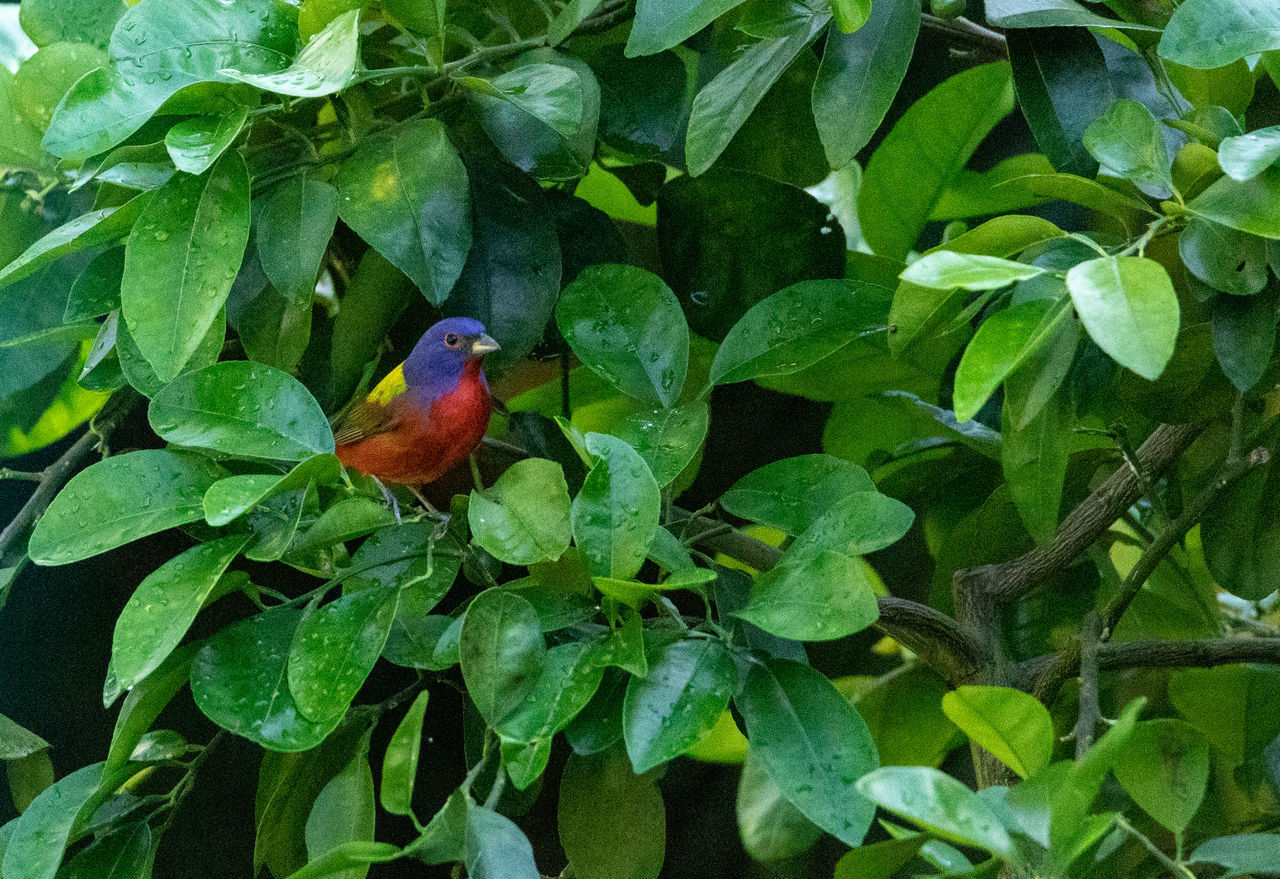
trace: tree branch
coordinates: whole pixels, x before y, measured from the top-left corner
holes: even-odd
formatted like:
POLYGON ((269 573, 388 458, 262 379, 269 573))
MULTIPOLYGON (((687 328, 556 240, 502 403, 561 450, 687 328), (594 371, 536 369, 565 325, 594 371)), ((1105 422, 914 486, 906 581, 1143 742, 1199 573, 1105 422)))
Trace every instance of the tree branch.
POLYGON ((956 592, 990 596, 996 604, 1012 602, 1029 594, 1051 576, 1066 568, 1116 521, 1128 507, 1138 500, 1148 480, 1157 478, 1175 462, 1203 430, 1203 425, 1165 425, 1154 430, 1137 452, 1137 465, 1143 472, 1141 476, 1128 462, 1118 469, 1066 517, 1049 545, 1035 548, 1013 560, 961 570, 955 574, 956 592))
POLYGON ((1081 759, 1093 743, 1097 727, 1102 718, 1099 700, 1099 641, 1102 629, 1099 615, 1091 610, 1084 619, 1081 633, 1079 706, 1075 734, 1076 760, 1081 759))
POLYGON ((32 495, 0 534, 0 561, 22 539, 62 488, 80 468, 84 460, 97 448, 100 441, 117 427, 131 412, 141 397, 131 388, 111 398, 93 420, 88 430, 61 456, 40 474, 40 481, 32 495))

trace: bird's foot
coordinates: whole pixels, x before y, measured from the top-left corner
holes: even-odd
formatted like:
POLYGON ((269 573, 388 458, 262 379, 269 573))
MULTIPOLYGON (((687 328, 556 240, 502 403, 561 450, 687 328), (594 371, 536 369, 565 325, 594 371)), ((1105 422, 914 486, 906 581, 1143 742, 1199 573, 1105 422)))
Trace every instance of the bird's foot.
POLYGON ((381 480, 376 477, 372 477, 379 488, 384 498, 394 515, 397 525, 403 525, 399 504, 391 490, 381 480))
POLYGON ((411 492, 422 506, 429 518, 436 520, 437 526, 434 532, 435 539, 441 539, 447 531, 451 516, 438 510, 415 486, 407 486, 411 492))

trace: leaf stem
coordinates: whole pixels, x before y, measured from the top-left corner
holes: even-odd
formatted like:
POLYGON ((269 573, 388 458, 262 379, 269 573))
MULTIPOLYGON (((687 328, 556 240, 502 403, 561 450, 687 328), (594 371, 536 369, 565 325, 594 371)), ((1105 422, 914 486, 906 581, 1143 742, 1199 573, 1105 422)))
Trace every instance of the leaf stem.
POLYGON ((1164 866, 1178 876, 1188 879, 1195 879, 1194 874, 1184 865, 1170 858, 1144 834, 1138 830, 1121 815, 1117 814, 1115 818, 1116 825, 1136 839, 1164 866))

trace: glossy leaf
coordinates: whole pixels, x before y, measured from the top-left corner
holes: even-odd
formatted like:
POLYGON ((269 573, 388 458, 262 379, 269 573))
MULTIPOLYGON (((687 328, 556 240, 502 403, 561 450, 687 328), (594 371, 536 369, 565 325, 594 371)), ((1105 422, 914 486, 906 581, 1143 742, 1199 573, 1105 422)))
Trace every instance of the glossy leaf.
POLYGON ((607 435, 591 433, 586 436, 586 449, 597 459, 572 505, 572 529, 575 542, 586 557, 594 575, 622 579, 630 578, 639 570, 645 559, 659 520, 661 500, 658 483, 639 454, 622 440, 607 435))
POLYGON ((345 12, 331 20, 322 31, 312 37, 285 70, 268 73, 246 72, 230 67, 219 70, 220 75, 255 86, 265 91, 301 98, 317 98, 339 91, 346 85, 353 75, 359 57, 359 9, 345 12))
POLYGON ((782 530, 792 535, 800 534, 836 503, 853 492, 876 490, 873 483, 863 468, 830 455, 803 455, 778 461, 757 469, 740 479, 720 499, 721 506, 731 514, 782 530))
MULTIPOLYGON (((1002 424, 1001 464, 1010 495, 1029 533, 1039 541, 1049 541, 1056 531, 1072 445, 1074 412, 1071 398, 1066 392, 1059 392, 1052 395, 1024 425, 1002 424)), ((1004 421, 1011 421, 1006 403, 1004 421)))
POLYGON ((398 604, 397 591, 376 588, 354 591, 320 607, 309 606, 294 635, 288 658, 288 686, 301 714, 320 723, 342 715, 372 669, 386 642, 398 604))
POLYGON ((869 295, 868 285, 853 281, 816 280, 801 282, 785 288, 752 307, 732 328, 721 344, 711 365, 710 380, 712 384, 725 384, 771 375, 790 374, 809 367, 861 335, 882 329, 857 304, 869 295))
POLYGON ((1064 305, 1048 300, 1034 300, 997 312, 984 321, 966 348, 955 375, 953 405, 957 420, 966 421, 974 417, 990 397, 1009 375, 1051 339, 1070 312, 1064 305))
POLYGON ((1153 31, 1158 29, 1148 25, 1110 18, 1095 13, 1074 0, 990 0, 986 5, 986 15, 989 22, 995 25, 1008 28, 1061 27, 1085 27, 1116 28, 1128 30, 1153 31))
POLYGON ((570 756, 561 779, 558 806, 559 838, 575 874, 583 879, 656 879, 663 864, 666 838, 666 816, 661 794, 652 777, 637 775, 618 748, 598 755, 570 756))
POLYGON ((774 635, 795 640, 820 641, 841 638, 870 626, 879 616, 876 598, 862 561, 834 551, 822 550, 814 554, 808 554, 789 559, 785 556, 777 566, 757 577, 747 605, 734 614, 774 635))
POLYGON ((1116 97, 1102 51, 1092 33, 1083 28, 1054 27, 1012 30, 1006 35, 1018 104, 1030 127, 1038 145, 1057 171, 1093 178, 1098 165, 1084 147, 1083 137, 1087 127, 1111 106, 1116 97))
POLYGON ((822 674, 804 664, 776 659, 754 665, 735 704, 744 717, 752 749, 784 796, 810 821, 848 845, 859 845, 870 826, 875 806, 854 790, 856 781, 879 765, 875 747, 863 719, 822 674))
POLYGON ((633 677, 628 685, 623 710, 623 730, 628 754, 637 773, 641 774, 687 751, 712 729, 736 687, 738 672, 731 656, 717 639, 689 639, 669 644, 651 659, 645 678, 633 677))
POLYGON ((1099 118, 1088 126, 1083 135, 1084 146, 1103 167, 1140 185, 1154 186, 1167 190, 1172 186, 1169 162, 1159 123, 1145 106, 1135 100, 1123 99, 1117 101, 1099 118))
POLYGON ((794 558, 813 555, 823 550, 831 550, 850 556, 861 555, 885 548, 902 538, 911 527, 915 517, 911 509, 899 501, 874 491, 859 491, 842 498, 831 505, 789 548, 788 553, 794 558))
POLYGON ((1224 492, 1220 499, 1209 508, 1202 521, 1202 535, 1206 561, 1214 579, 1226 590, 1249 600, 1260 600, 1273 590, 1276 572, 1280 570, 1280 547, 1273 541, 1277 520, 1274 514, 1277 504, 1276 486, 1280 481, 1280 470, 1273 463, 1245 474, 1224 492))
POLYGON ((1139 806, 1168 829, 1180 834, 1187 828, 1204 798, 1208 782, 1210 762, 1209 748, 1202 736, 1193 728, 1179 720, 1164 718, 1139 723, 1123 746, 1122 753, 1113 768, 1117 779, 1139 806))
POLYGON ((131 337, 162 383, 173 379, 191 358, 223 306, 247 244, 249 228, 249 182, 243 158, 232 151, 202 176, 177 175, 160 189, 146 205, 128 238, 121 292, 122 312, 131 337))
POLYGON ((494 485, 482 493, 472 492, 467 515, 474 539, 489 553, 510 564, 525 565, 558 559, 568 547, 571 538, 570 499, 562 468, 555 462, 540 458, 530 458, 518 462, 505 471, 494 485))
POLYGON ((1013 841, 997 816, 983 800, 959 781, 934 769, 926 767, 884 767, 858 780, 857 789, 873 802, 922 826, 931 832, 947 840, 988 850, 997 854, 1012 855, 1014 851, 1013 841))
POLYGON ((364 876, 370 865, 394 861, 402 855, 402 850, 393 844, 382 842, 357 840, 343 843, 296 871, 288 875, 287 879, 350 879, 354 871, 364 876))
POLYGON ((236 105, 224 112, 212 115, 194 117, 174 125, 165 136, 165 147, 177 170, 196 175, 202 174, 216 162, 241 132, 246 120, 248 108, 243 105, 236 105))
POLYGON ((153 398, 147 414, 152 427, 162 438, 180 445, 207 448, 227 454, 285 460, 301 460, 315 455, 333 453, 333 433, 318 403, 300 382, 280 370, 247 361, 228 361, 181 375, 153 398))
POLYGON ((812 100, 814 116, 831 168, 843 168, 867 144, 885 117, 905 75, 920 26, 920 14, 913 0, 883 0, 870 4, 870 15, 861 27, 849 33, 835 25, 828 29, 823 56, 813 88, 812 100))
POLYGON ((21 5, 19 20, 23 31, 38 47, 61 41, 83 42, 105 49, 115 24, 128 8, 126 2, 102 2, 98 0, 28 0, 21 5))
POLYGON ((532 847, 520 828, 508 818, 482 806, 467 805, 464 861, 468 877, 475 879, 537 879, 541 876, 534 862, 532 847))
POLYGON ((758 758, 748 750, 739 780, 736 801, 736 814, 739 833, 745 850, 754 860, 766 862, 794 857, 810 848, 823 833, 785 798, 758 758))
MULTIPOLYGON (((363 738, 350 762, 327 783, 317 796, 306 821, 304 837, 310 861, 315 860, 344 845, 373 842, 375 827, 375 803, 374 784, 368 757, 368 740, 363 738)), ((354 879, 365 874, 357 869, 354 874, 346 872, 343 879, 354 879)))
POLYGON ((655 405, 672 406, 683 388, 688 361, 688 329, 675 296, 658 277, 635 267, 619 265, 587 266, 561 294, 555 313, 560 331, 583 363, 626 394, 655 405))
POLYGON ((215 723, 272 751, 292 752, 309 750, 317 745, 334 729, 341 717, 340 713, 320 722, 311 721, 300 713, 287 684, 287 669, 291 642, 302 618, 302 611, 280 607, 234 624, 220 631, 196 655, 191 667, 191 687, 197 706, 215 723))
POLYGON ((142 194, 130 199, 124 206, 103 208, 89 211, 67 222, 40 238, 0 271, 0 287, 8 285, 31 275, 62 257, 90 247, 113 243, 126 236, 151 199, 150 195, 142 194))
POLYGON ((120 19, 112 33, 109 49, 112 63, 91 72, 75 83, 57 109, 44 142, 46 148, 55 155, 80 160, 109 150, 142 127, 167 99, 186 87, 203 82, 228 81, 219 71, 227 66, 265 74, 286 67, 296 48, 297 34, 292 11, 273 0, 254 0, 228 7, 215 0, 194 0, 185 5, 153 4, 132 6, 120 19))
POLYGON ((117 620, 112 648, 111 665, 120 687, 127 690, 157 667, 181 641, 200 609, 213 593, 227 567, 250 540, 246 536, 234 535, 200 544, 172 558, 146 577, 130 597, 117 620))
POLYGON ((1255 296, 1245 297, 1218 297, 1212 304, 1212 326, 1214 351, 1222 371, 1240 391, 1249 391, 1260 381, 1271 361, 1276 339, 1276 291, 1265 291, 1255 296))
POLYGON ((1168 275, 1159 263, 1141 257, 1105 257, 1077 264, 1067 273, 1067 286, 1081 321, 1095 342, 1117 362, 1152 382, 1159 377, 1173 353, 1180 322, 1180 311, 1176 294, 1168 275))
POLYGON ((690 174, 696 176, 705 172, 722 153, 752 112, 795 59, 817 36, 828 20, 825 15, 814 15, 783 36, 763 40, 747 48, 698 92, 692 106, 686 140, 686 153, 690 174))
POLYGON ((682 0, 638 0, 635 19, 626 47, 627 57, 652 54, 671 48, 689 38, 722 14, 741 4, 742 0, 695 0, 689 3, 682 0))
POLYGON ((54 879, 63 855, 63 851, 84 807, 98 790, 104 765, 97 763, 79 769, 56 782, 37 797, 16 821, 3 852, 2 868, 5 875, 21 879, 54 879))
POLYGON ((1225 176, 1215 181, 1188 203, 1188 210, 1192 213, 1237 230, 1271 239, 1280 238, 1280 168, 1272 167, 1247 181, 1237 181, 1225 176))
POLYGON ((688 403, 669 408, 638 412, 628 416, 616 431, 619 437, 635 449, 648 465, 659 485, 665 487, 674 482, 702 450, 709 429, 710 409, 705 401, 695 400, 688 403))
POLYGON ((1047 766, 1051 760, 1054 743, 1053 725, 1048 710, 1032 696, 1008 687, 965 685, 945 694, 942 700, 943 711, 970 739, 983 747, 1024 778, 1047 766))
POLYGON ((846 853, 836 864, 834 879, 888 879, 914 860, 929 839, 925 834, 914 834, 854 848, 846 853))
POLYGON ((149 825, 144 821, 124 825, 101 836, 74 857, 66 866, 68 879, 135 879, 149 872, 153 843, 153 835, 149 825))
POLYGON ((255 231, 257 255, 263 270, 273 286, 292 303, 298 313, 294 321, 309 317, 311 302, 323 258, 337 219, 339 195, 332 185, 305 174, 300 174, 278 183, 257 198, 255 231))
MULTIPOLYGON (((104 771, 109 774, 121 769, 130 760, 157 718, 189 680, 192 660, 200 644, 194 643, 177 647, 148 675, 133 686, 125 697, 115 723, 104 771)), ((109 684, 114 682, 109 674, 109 684)), ((104 704, 108 701, 104 694, 104 704)))
POLYGON ((1179 254, 1190 273, 1213 288, 1236 295, 1250 295, 1258 293, 1267 284, 1266 244, 1262 239, 1210 221, 1196 217, 1190 220, 1180 235, 1178 243, 1179 254))
POLYGON ((1035 277, 1043 273, 1043 268, 996 257, 977 254, 956 253, 949 250, 939 250, 930 253, 910 264, 900 276, 903 281, 922 286, 938 288, 959 288, 967 290, 984 290, 997 289, 1013 283, 1035 277))
POLYGON ((144 450, 111 457, 94 464, 71 479, 54 500, 32 533, 28 553, 36 564, 55 565, 79 561, 165 529, 192 522, 203 517, 202 496, 212 484, 226 474, 220 466, 199 454, 161 450, 144 450))
POLYGON ((1230 177, 1238 181, 1245 181, 1257 176, 1275 163, 1280 157, 1280 126, 1273 126, 1222 139, 1218 149, 1218 161, 1223 171, 1230 177))
POLYGON ((384 133, 364 139, 354 155, 343 163, 335 181, 341 196, 337 212, 342 220, 412 280, 432 304, 442 303, 461 274, 471 242, 471 202, 466 170, 439 120, 423 119, 403 124, 384 133))
POLYGON ((462 627, 459 646, 463 678, 470 696, 482 716, 490 726, 497 726, 520 709, 538 682, 545 661, 546 647, 537 613, 529 602, 513 592, 490 588, 478 596, 469 605, 462 627))
POLYGON ((900 259, 915 245, 935 204, 994 125, 1012 110, 1014 95, 1009 65, 1003 62, 976 67, 948 79, 910 107, 878 147, 867 166, 858 198, 858 212, 865 238, 877 254, 900 259))
POLYGON ((23 727, 4 715, 0 714, 0 759, 8 761, 20 759, 48 748, 50 744, 39 736, 23 727))
POLYGON ((1247 874, 1266 871, 1273 868, 1280 858, 1280 836, 1267 833, 1256 833, 1217 837, 1204 842, 1191 853, 1190 861, 1216 864, 1227 867, 1228 871, 1220 879, 1230 879, 1247 874))
POLYGON ((1166 26, 1158 47, 1161 57, 1189 67, 1201 69, 1221 67, 1243 57, 1280 47, 1280 10, 1265 0, 1188 0, 1177 8, 1166 26))
POLYGON ((543 63, 536 63, 517 67, 490 80, 464 76, 461 82, 474 90, 476 97, 480 99, 489 98, 507 101, 566 137, 572 136, 579 128, 583 115, 583 89, 581 79, 573 68, 543 63))
POLYGON ((411 801, 417 773, 422 742, 424 717, 428 701, 428 693, 424 690, 417 695, 406 714, 397 726, 387 747, 383 762, 380 789, 380 801, 383 809, 392 814, 407 815, 412 814, 411 801))
POLYGON ((221 526, 235 520, 271 497, 293 490, 305 489, 313 480, 319 484, 332 484, 338 481, 341 470, 338 460, 333 455, 318 455, 303 461, 283 476, 276 474, 242 474, 219 480, 205 494, 203 504, 206 521, 211 525, 221 526))

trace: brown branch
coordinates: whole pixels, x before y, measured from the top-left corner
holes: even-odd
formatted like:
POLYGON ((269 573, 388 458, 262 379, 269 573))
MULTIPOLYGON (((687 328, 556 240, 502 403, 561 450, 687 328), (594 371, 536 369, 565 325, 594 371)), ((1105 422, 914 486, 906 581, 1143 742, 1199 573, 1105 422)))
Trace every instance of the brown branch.
POLYGON ((1137 452, 1137 464, 1144 473, 1139 474, 1132 465, 1124 464, 1083 501, 1064 519, 1052 541, 1046 547, 1037 547, 1013 560, 961 570, 955 576, 957 599, 961 593, 970 593, 968 601, 975 601, 974 596, 988 595, 996 604, 1012 602, 1029 594, 1051 576, 1066 568, 1110 527, 1141 495, 1148 480, 1157 478, 1175 462, 1203 430, 1203 425, 1165 425, 1154 430, 1137 452))
POLYGON ((1086 616, 1083 622, 1081 635, 1079 705, 1077 720, 1075 727, 1076 759, 1081 759, 1093 743, 1097 727, 1102 718, 1099 700, 1099 666, 1098 655, 1102 628, 1099 614, 1091 611, 1086 616))
POLYGON ((131 388, 111 398, 95 418, 89 429, 53 463, 42 472, 39 484, 31 496, 0 534, 0 561, 22 539, 62 488, 80 468, 85 459, 96 449, 101 439, 115 429, 130 413, 141 397, 131 388))

